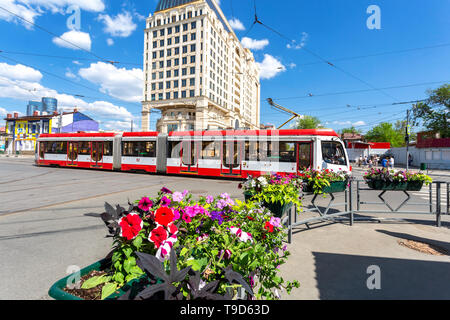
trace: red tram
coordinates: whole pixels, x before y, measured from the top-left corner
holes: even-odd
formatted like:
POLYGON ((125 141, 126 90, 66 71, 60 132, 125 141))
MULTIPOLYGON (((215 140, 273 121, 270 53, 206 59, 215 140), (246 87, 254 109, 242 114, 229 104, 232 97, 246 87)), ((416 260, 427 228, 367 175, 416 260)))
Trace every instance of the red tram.
POLYGON ((250 175, 257 176, 268 173, 278 173, 285 174, 296 173, 303 168, 330 169, 337 171, 352 171, 344 145, 335 132, 329 129, 316 129, 314 130, 272 130, 173 132, 167 135, 154 132, 104 133, 45 134, 41 135, 36 150, 36 164, 42 166, 76 167, 109 170, 146 172, 150 173, 245 178, 250 175))

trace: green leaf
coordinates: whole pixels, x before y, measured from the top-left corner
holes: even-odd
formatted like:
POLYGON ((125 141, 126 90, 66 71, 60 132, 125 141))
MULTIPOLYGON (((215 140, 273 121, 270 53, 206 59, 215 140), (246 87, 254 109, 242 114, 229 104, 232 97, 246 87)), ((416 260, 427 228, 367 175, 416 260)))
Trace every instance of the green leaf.
POLYGON ((103 300, 110 296, 111 295, 116 291, 117 287, 117 283, 106 283, 104 287, 102 289, 102 294, 101 299, 103 300))
POLYGON ((130 259, 125 260, 125 261, 123 265, 124 268, 127 273, 131 273, 131 271, 130 271, 132 267, 136 265, 136 259, 133 257, 128 258, 130 259))
POLYGON ((133 244, 138 250, 141 247, 143 239, 142 241, 142 237, 138 236, 133 242, 133 244))
POLYGON ((133 250, 131 248, 127 247, 128 248, 124 248, 123 251, 126 257, 129 258, 133 252, 133 250))
POLYGON ((189 251, 186 247, 182 249, 180 253, 180 257, 181 256, 187 255, 185 254, 189 251))
POLYGON ((84 289, 89 289, 93 288, 110 280, 110 277, 106 276, 107 275, 103 275, 101 276, 97 276, 90 278, 85 281, 84 282, 81 288, 84 289))

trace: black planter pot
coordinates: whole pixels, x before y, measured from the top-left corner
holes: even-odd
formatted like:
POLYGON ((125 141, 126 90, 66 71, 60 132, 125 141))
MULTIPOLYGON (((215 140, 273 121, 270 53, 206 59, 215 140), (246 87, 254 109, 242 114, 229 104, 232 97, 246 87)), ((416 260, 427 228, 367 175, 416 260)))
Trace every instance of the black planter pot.
POLYGON ((374 190, 393 191, 419 191, 422 189, 424 182, 420 181, 401 182, 395 181, 393 182, 377 180, 367 180, 368 187, 374 190))

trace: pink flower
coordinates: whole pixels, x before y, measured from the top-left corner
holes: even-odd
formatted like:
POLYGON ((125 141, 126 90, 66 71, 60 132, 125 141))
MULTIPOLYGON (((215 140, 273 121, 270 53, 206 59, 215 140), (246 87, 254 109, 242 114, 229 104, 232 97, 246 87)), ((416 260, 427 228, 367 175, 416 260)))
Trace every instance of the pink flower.
POLYGON ((180 212, 176 209, 173 210, 174 216, 173 221, 179 220, 181 216, 180 217, 180 212))
POLYGON ((153 202, 147 197, 143 197, 140 201, 138 205, 138 208, 144 211, 149 211, 152 206, 153 206, 153 202))
POLYGON ((175 242, 177 241, 177 237, 174 235, 171 236, 171 237, 164 241, 158 249, 156 253, 156 257, 162 262, 163 262, 169 258, 170 256, 171 251, 175 242))
POLYGON ((127 240, 132 240, 137 237, 137 236, 142 229, 143 227, 143 221, 139 216, 137 213, 131 213, 126 216, 121 218, 118 222, 119 225, 121 229, 120 232, 120 236, 125 238, 127 240))
POLYGON ((206 202, 209 204, 210 204, 214 201, 214 197, 210 195, 209 194, 206 198, 206 202))
POLYGON ((191 223, 192 221, 191 217, 185 212, 184 212, 182 216, 182 219, 187 223, 191 223))
POLYGON ((161 200, 161 206, 169 207, 168 206, 170 205, 171 201, 170 199, 165 196, 163 196, 161 200))
POLYGON ((223 254, 223 259, 228 260, 231 258, 232 254, 232 252, 231 251, 227 249, 228 250, 221 250, 219 254, 218 255, 219 259, 223 254))
POLYGON ((174 192, 173 195, 173 201, 177 202, 181 202, 184 198, 183 194, 179 192, 174 192))
POLYGON ((272 217, 270 221, 270 224, 274 226, 275 227, 281 227, 281 220, 280 218, 272 217))

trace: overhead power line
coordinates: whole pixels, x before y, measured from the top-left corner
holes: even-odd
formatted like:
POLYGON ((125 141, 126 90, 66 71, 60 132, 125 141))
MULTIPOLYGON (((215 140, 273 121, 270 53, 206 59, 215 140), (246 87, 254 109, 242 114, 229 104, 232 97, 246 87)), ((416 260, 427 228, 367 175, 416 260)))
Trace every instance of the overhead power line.
MULTIPOLYGON (((303 99, 316 97, 320 97, 338 95, 368 92, 376 90, 374 89, 362 89, 360 90, 354 90, 337 92, 329 93, 316 94, 310 93, 306 95, 302 96, 284 97, 279 97, 273 99, 280 100, 286 100, 303 99)), ((385 90, 404 88, 419 86, 430 85, 445 83, 450 82, 449 80, 445 80, 443 81, 425 82, 405 85, 393 86, 380 88, 380 89, 385 90)))
MULTIPOLYGON (((0 50, 0 53, 18 55, 24 55, 42 57, 46 57, 58 59, 64 59, 78 61, 98 61, 105 62, 105 61, 97 59, 89 58, 73 57, 69 56, 51 55, 44 54, 40 53, 22 52, 10 51, 4 50, 0 50)), ((127 62, 116 61, 113 63, 117 64, 128 65, 142 66, 142 64, 127 62)))

